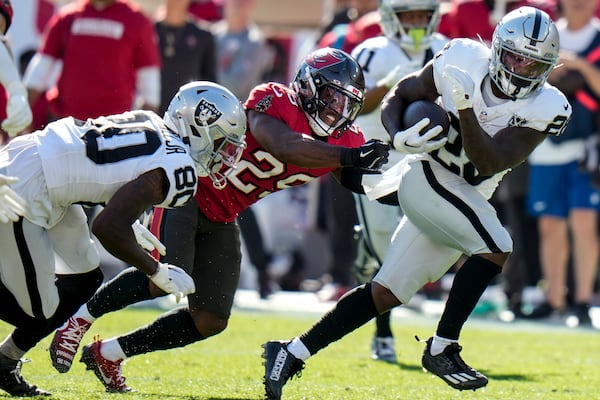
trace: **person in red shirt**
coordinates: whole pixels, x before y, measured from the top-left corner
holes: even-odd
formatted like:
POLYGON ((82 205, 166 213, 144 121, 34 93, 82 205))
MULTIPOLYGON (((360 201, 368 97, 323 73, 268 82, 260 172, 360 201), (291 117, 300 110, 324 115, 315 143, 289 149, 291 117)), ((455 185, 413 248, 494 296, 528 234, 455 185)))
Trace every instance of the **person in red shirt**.
POLYGON ((118 113, 137 108, 157 111, 160 99, 160 59, 153 22, 146 17, 138 6, 128 0, 79 0, 64 6, 50 21, 39 49, 26 71, 24 80, 29 92, 30 104, 46 90, 51 110, 55 117, 72 116, 79 119, 83 119, 118 113), (52 71, 59 62, 63 64, 55 85, 52 81, 52 71), (141 96, 141 104, 135 104, 136 95, 141 96))
POLYGON ((530 6, 535 7, 544 11, 554 20, 557 13, 557 5, 555 0, 450 0, 449 10, 442 14, 440 25, 438 29, 439 32, 450 38, 463 38, 478 39, 480 38, 489 44, 491 40, 496 24, 506 13, 523 6, 530 6))
MULTIPOLYGON (((344 186, 352 190, 363 191, 360 182, 363 173, 378 172, 381 165, 387 161, 389 146, 381 141, 365 142, 361 129, 353 123, 363 104, 364 80, 361 68, 353 58, 341 50, 325 48, 309 54, 298 70, 291 87, 273 82, 260 84, 253 89, 244 105, 248 119, 246 138, 247 145, 235 170, 218 185, 200 177, 196 197, 197 202, 181 208, 182 213, 156 208, 151 223, 151 230, 169 249, 161 260, 176 260, 194 279, 197 291, 188 297, 188 305, 165 313, 149 325, 119 337, 95 342, 82 348, 82 357, 88 369, 94 370, 107 391, 122 392, 130 390, 121 374, 122 361, 133 356, 155 351, 181 347, 221 333, 227 325, 239 279, 241 258, 239 228, 235 221, 238 214, 262 198, 274 192, 303 184, 329 173, 335 174, 344 186)), ((96 293, 68 322, 55 333, 50 349, 52 363, 59 372, 68 372, 84 334, 98 317, 131 304, 163 295, 154 287, 145 274, 129 269, 124 271, 96 293)))

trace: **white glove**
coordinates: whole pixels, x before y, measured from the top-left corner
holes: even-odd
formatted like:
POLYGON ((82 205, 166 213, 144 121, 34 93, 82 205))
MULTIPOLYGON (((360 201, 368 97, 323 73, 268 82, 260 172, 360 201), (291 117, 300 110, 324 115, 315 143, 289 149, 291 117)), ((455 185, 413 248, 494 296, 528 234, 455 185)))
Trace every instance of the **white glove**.
POLYGON ((182 297, 195 292, 195 285, 193 279, 182 268, 168 264, 164 264, 159 262, 157 271, 149 278, 157 287, 166 292, 175 295, 177 304, 182 297))
POLYGON ((405 65, 398 65, 391 70, 388 74, 377 82, 377 87, 384 86, 390 89, 405 76, 419 69, 418 65, 408 64, 409 65, 403 64, 405 65))
POLYGON ((434 126, 421 135, 421 132, 430 122, 429 118, 423 118, 423 119, 403 131, 396 132, 393 139, 394 148, 398 151, 405 153, 427 153, 440 148, 447 142, 448 138, 444 137, 440 139, 431 141, 430 140, 442 132, 443 128, 439 125, 434 126))
POLYGON ((26 202, 15 192, 9 187, 9 185, 18 181, 17 177, 11 177, 0 174, 0 222, 7 223, 10 221, 16 222, 25 212, 26 202))
POLYGON ((444 69, 442 76, 443 80, 448 82, 452 88, 452 98, 458 110, 462 110, 470 108, 473 108, 473 96, 475 85, 473 81, 464 70, 450 65, 444 69))
POLYGON ((138 219, 132 226, 132 228, 136 239, 139 244, 146 250, 150 252, 156 249, 159 253, 159 254, 164 256, 166 253, 166 247, 145 227, 141 224, 138 219))
POLYGON ((7 118, 2 123, 2 129, 8 133, 10 137, 14 137, 18 133, 26 129, 32 123, 32 112, 29 105, 25 89, 20 82, 12 82, 6 90, 9 96, 6 109, 7 118))

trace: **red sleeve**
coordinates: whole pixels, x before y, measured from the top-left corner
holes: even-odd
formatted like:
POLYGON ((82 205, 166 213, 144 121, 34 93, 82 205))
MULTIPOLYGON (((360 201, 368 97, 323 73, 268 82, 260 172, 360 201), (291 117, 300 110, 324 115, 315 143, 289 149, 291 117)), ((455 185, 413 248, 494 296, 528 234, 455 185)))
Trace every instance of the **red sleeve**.
POLYGON ((145 67, 160 66, 161 64, 157 35, 152 21, 140 12, 138 15, 137 28, 137 43, 135 46, 135 52, 133 60, 135 64, 136 69, 145 67))
POLYGON ((0 14, 1 14, 5 17, 6 21, 6 27, 4 33, 5 35, 8 30, 11 24, 13 15, 13 10, 11 5, 10 0, 0 0, 0 14))
POLYGON ((284 122, 296 132, 311 134, 307 119, 304 113, 300 107, 295 92, 280 83, 269 82, 264 84, 259 85, 252 90, 245 104, 245 108, 261 112, 280 120, 284 122))

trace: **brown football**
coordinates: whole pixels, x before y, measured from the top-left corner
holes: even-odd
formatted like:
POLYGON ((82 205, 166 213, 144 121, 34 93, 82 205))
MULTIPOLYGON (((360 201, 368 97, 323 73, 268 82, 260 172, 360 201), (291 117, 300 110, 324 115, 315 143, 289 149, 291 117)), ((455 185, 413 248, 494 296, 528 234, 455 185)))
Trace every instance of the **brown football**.
POLYGON ((424 100, 419 100, 409 104, 405 111, 403 118, 403 124, 405 129, 415 124, 425 117, 430 118, 430 123, 422 131, 423 133, 436 125, 441 125, 443 129, 441 133, 432 139, 433 140, 439 139, 447 135, 450 127, 450 120, 447 112, 440 106, 432 101, 424 100))

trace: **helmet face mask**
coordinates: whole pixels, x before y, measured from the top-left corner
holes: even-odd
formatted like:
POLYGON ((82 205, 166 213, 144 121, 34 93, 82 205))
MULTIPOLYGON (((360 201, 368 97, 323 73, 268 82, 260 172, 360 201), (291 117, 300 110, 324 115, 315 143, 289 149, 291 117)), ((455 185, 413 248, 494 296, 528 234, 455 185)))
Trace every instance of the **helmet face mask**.
POLYGON ((383 32, 389 38, 396 41, 402 48, 408 51, 418 51, 426 49, 430 47, 431 35, 437 31, 440 21, 439 0, 380 0, 379 11, 381 18, 380 24, 383 32))
POLYGON ((190 82, 181 87, 172 100, 164 116, 165 124, 172 130, 178 133, 189 148, 189 152, 195 163, 198 176, 203 177, 210 177, 216 189, 223 189, 227 182, 227 176, 235 167, 240 158, 245 147, 246 115, 239 100, 227 89, 214 83, 206 81, 190 82))
POLYGON ((340 50, 328 48, 324 48, 309 54, 301 65, 291 86, 298 95, 301 105, 307 117, 312 131, 319 136, 337 136, 352 124, 362 108, 364 92, 364 79, 361 68, 351 56, 340 50))
POLYGON ((505 15, 495 29, 492 40, 492 53, 489 66, 489 75, 498 88, 507 96, 513 99, 524 98, 530 95, 543 86, 557 63, 559 48, 559 40, 558 31, 547 13, 532 7, 522 7, 505 15))

